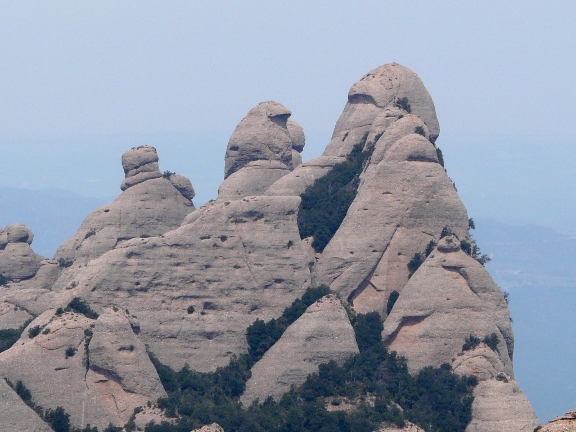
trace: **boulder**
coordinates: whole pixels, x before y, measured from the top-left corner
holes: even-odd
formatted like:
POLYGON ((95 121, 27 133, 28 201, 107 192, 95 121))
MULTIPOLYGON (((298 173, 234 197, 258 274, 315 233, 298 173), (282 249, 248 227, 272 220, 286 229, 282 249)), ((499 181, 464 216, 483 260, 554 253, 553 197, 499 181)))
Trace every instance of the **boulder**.
POLYGON ((277 102, 262 102, 250 111, 245 118, 241 121, 232 135, 229 142, 225 160, 225 179, 219 189, 219 199, 238 199, 248 196, 263 195, 268 188, 279 179, 287 174, 295 167, 301 165, 302 161, 300 153, 303 149, 305 144, 305 138, 302 126, 288 118, 291 112, 277 102))
POLYGON ((17 282, 34 277, 40 268, 43 257, 32 250, 31 245, 33 238, 33 232, 23 224, 15 224, 3 228, 0 232, 0 275, 8 280, 17 282))
POLYGON ((54 258, 62 263, 70 264, 74 263, 76 268, 114 248, 119 242, 134 238, 149 237, 159 235, 178 227, 189 213, 195 210, 191 200, 194 195, 194 190, 189 180, 184 176, 168 173, 163 177, 158 168, 158 156, 154 147, 148 146, 139 146, 128 151, 121 158, 126 177, 122 186, 123 193, 112 202, 97 209, 88 215, 76 233, 59 248, 54 258))
MULTIPOLYGON (((491 379, 492 380, 481 381, 476 387, 473 394, 474 400, 472 407, 472 419, 465 432, 498 432, 505 431, 532 432, 540 425, 531 405, 515 381, 511 380, 507 382, 491 379)), ((572 429, 558 429, 563 431, 574 430, 572 429)))
POLYGON ((224 430, 221 426, 216 423, 212 423, 212 424, 204 426, 201 428, 193 430, 192 432, 224 432, 224 430))
POLYGON ((245 407, 249 406, 256 398, 263 402, 270 396, 278 400, 293 386, 298 386, 304 383, 309 374, 317 372, 319 365, 334 360, 341 366, 349 357, 359 352, 354 333, 346 312, 338 298, 331 294, 320 299, 309 307, 304 314, 288 327, 282 336, 251 369, 252 374, 246 385, 245 393, 241 396, 241 401, 245 407))

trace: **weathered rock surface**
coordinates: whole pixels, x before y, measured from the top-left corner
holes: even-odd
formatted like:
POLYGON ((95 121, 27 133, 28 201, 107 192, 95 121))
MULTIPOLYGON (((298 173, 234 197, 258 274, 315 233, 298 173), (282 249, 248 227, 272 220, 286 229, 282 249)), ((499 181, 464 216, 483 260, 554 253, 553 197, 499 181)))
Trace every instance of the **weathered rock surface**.
POLYGON ((492 379, 479 382, 474 391, 474 401, 472 407, 472 420, 465 432, 500 432, 504 431, 533 432, 539 423, 529 402, 515 381, 511 380, 507 382, 492 379))
POLYGON ((300 199, 296 197, 253 197, 240 200, 210 203, 192 213, 181 227, 160 237, 134 239, 124 242, 111 251, 92 261, 74 276, 72 283, 59 280, 52 289, 60 296, 53 307, 65 304, 74 296, 83 297, 97 312, 113 305, 138 317, 140 331, 139 337, 162 362, 178 370, 187 362, 194 370, 209 371, 228 364, 230 355, 246 352, 245 330, 257 318, 268 320, 276 317, 309 287, 310 277, 307 254, 300 240, 296 219, 300 199))
POLYGON ((339 299, 333 295, 327 295, 311 305, 301 317, 288 327, 282 336, 251 369, 252 375, 247 383, 245 393, 241 396, 241 401, 245 406, 249 406, 253 400, 258 399, 262 402, 270 396, 277 400, 293 386, 298 386, 304 383, 308 375, 318 371, 318 365, 334 360, 340 365, 351 356, 359 352, 354 333, 346 313, 339 299))
POLYGON ((449 362, 457 373, 476 376, 480 381, 474 392, 473 420, 466 430, 470 432, 493 432, 506 430, 532 431, 538 424, 534 411, 513 378, 512 361, 513 337, 507 305, 501 292, 482 265, 461 250, 459 241, 453 235, 441 239, 438 246, 415 273, 405 286, 384 324, 383 338, 388 346, 406 358, 410 372, 414 373, 426 366, 437 366, 449 362), (472 351, 462 351, 466 337, 473 335, 481 339, 494 333, 498 340, 495 351, 482 343, 472 351))
POLYGON ((35 253, 30 246, 33 239, 33 232, 23 224, 15 224, 5 227, 0 230, 0 275, 11 281, 20 282, 18 281, 32 278, 38 271, 44 258, 40 255, 35 253))
POLYGON ((355 145, 361 145, 366 149, 373 145, 393 122, 411 113, 420 120, 425 127, 426 136, 434 143, 440 130, 432 99, 418 76, 408 68, 395 63, 391 63, 379 67, 367 73, 360 81, 353 85, 348 94, 348 101, 336 125, 330 142, 321 157, 304 164, 298 169, 279 180, 266 192, 271 195, 299 195, 318 178, 325 174, 337 163, 341 162, 351 152, 355 145))
POLYGON ((126 423, 136 407, 155 401, 165 394, 155 369, 148 358, 145 347, 134 334, 127 318, 123 313, 109 310, 95 321, 77 313, 66 313, 57 317, 53 311, 47 311, 31 323, 18 342, 9 350, 0 354, 0 376, 13 382, 22 381, 31 392, 33 401, 41 407, 51 409, 61 405, 68 414, 73 424, 82 427, 88 424, 104 429, 109 424, 122 425, 126 423), (40 333, 31 339, 27 331, 34 326, 40 326, 40 333))
POLYGON ((194 190, 190 182, 186 177, 174 174, 163 177, 158 168, 158 156, 154 147, 148 146, 139 146, 128 151, 121 158, 126 177, 121 187, 124 192, 112 202, 99 208, 87 216, 76 233, 58 249, 54 258, 66 262, 75 261, 76 266, 85 264, 91 260, 114 248, 119 242, 134 238, 157 236, 180 226, 186 216, 195 209, 190 198, 194 196, 194 190))
POLYGON ((503 295, 484 267, 460 249, 460 243, 455 236, 443 237, 436 248, 410 279, 402 291, 391 312, 384 323, 383 339, 391 349, 406 357, 409 370, 414 373, 426 366, 439 366, 444 363, 449 363, 460 354, 466 338, 473 335, 481 339, 494 333, 498 336, 497 354, 503 368, 499 371, 513 377, 511 357, 513 352, 513 334, 510 322, 510 315, 503 295))
POLYGON ((424 432, 424 429, 421 428, 407 421, 405 426, 403 428, 399 428, 396 426, 383 426, 377 431, 380 432, 424 432))
MULTIPOLYGON (((402 119, 397 122, 411 125, 407 130, 400 125, 396 128, 410 133, 406 135, 391 133, 393 137, 401 136, 388 150, 382 160, 371 170, 364 171, 357 195, 340 227, 319 258, 315 279, 317 284, 326 284, 345 298, 349 298, 358 312, 378 311, 385 317, 388 298, 392 291, 401 292, 408 279, 409 274, 407 265, 416 253, 424 253, 430 241, 437 242, 444 227, 449 227, 462 239, 469 239, 467 212, 444 169, 438 162, 435 148, 425 137, 411 132, 413 123, 402 119)), ((375 146, 380 151, 381 145, 388 146, 388 137, 385 133, 375 146)))
POLYGON ((271 101, 260 103, 249 111, 236 128, 229 141, 225 158, 225 179, 252 161, 264 160, 280 162, 287 167, 291 166, 292 156, 292 138, 287 127, 287 121, 291 114, 287 108, 276 102, 271 101))
POLYGON ((574 409, 569 411, 564 415, 555 418, 548 423, 542 426, 539 432, 572 432, 576 431, 576 409, 574 409))
POLYGON ((5 431, 32 432, 51 432, 52 430, 31 408, 26 405, 12 388, 11 389, 4 379, 0 379, 0 430, 5 431))
POLYGON ((262 195, 276 181, 287 174, 295 167, 301 165, 302 159, 300 155, 305 145, 305 137, 302 127, 294 121, 288 118, 291 114, 289 110, 276 102, 262 102, 250 111, 237 127, 230 139, 225 159, 225 179, 219 189, 219 199, 238 199, 248 196, 262 195))

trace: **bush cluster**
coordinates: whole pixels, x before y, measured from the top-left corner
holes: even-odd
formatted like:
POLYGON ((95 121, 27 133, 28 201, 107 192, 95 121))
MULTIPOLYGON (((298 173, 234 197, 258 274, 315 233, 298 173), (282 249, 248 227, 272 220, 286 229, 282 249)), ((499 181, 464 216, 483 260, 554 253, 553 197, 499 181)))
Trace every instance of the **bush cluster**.
POLYGON ((99 314, 90 308, 84 301, 77 297, 76 297, 68 304, 67 308, 76 312, 84 315, 88 318, 93 319, 97 319, 99 316, 99 314))
POLYGON ((366 134, 361 143, 356 145, 345 161, 334 166, 330 172, 317 180, 303 193, 297 220, 301 238, 314 237, 312 245, 316 252, 322 252, 340 226, 345 217, 349 207, 356 196, 360 176, 365 162, 372 152, 363 150, 367 136, 366 134))
POLYGON ((465 338, 465 342, 462 348, 462 351, 468 351, 473 350, 482 342, 491 349, 496 352, 498 352, 498 348, 499 338, 496 333, 491 333, 493 334, 487 335, 482 339, 481 339, 472 334, 468 337, 465 338))
POLYGON ((145 432, 185 432, 216 421, 228 432, 292 431, 296 432, 319 431, 375 431, 383 421, 403 426, 406 419, 414 422, 429 432, 454 432, 464 430, 471 419, 472 390, 478 381, 473 377, 457 377, 446 363, 439 368, 425 368, 415 377, 409 375, 405 360, 385 348, 381 340, 382 324, 379 314, 374 312, 367 314, 357 314, 352 321, 360 352, 340 366, 333 361, 320 366, 318 374, 312 374, 300 388, 294 388, 277 402, 271 399, 243 408, 238 400, 250 375, 253 359, 248 355, 233 358, 229 365, 212 373, 197 373, 185 367, 177 373, 150 355, 169 397, 159 401, 159 405, 166 410, 167 414, 176 418, 175 423, 147 424, 145 432), (331 398, 335 406, 344 399, 357 402, 357 410, 351 412, 326 410, 327 398, 331 398), (367 402, 370 397, 374 403, 367 402))

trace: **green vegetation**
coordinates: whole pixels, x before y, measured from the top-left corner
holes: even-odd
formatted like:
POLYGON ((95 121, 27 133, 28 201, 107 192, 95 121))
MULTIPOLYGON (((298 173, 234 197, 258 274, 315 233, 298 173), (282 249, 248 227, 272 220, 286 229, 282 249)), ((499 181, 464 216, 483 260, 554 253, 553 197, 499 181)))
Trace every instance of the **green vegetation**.
POLYGON ((176 172, 172 172, 167 170, 163 172, 162 176, 167 179, 170 179, 171 176, 176 174, 174 173, 176 172))
POLYGON ((355 146, 345 161, 334 166, 328 174, 316 180, 312 186, 308 187, 302 196, 298 217, 298 225, 301 238, 314 237, 312 245, 316 252, 321 252, 332 238, 345 217, 349 207, 356 196, 360 175, 372 151, 362 151, 367 137, 367 133, 361 142, 355 146))
POLYGON ((498 347, 499 339, 497 333, 493 333, 489 335, 487 335, 482 339, 481 339, 472 334, 468 337, 465 338, 465 342, 462 348, 462 351, 469 351, 473 350, 482 342, 487 346, 494 351, 498 353, 498 347))
POLYGON ((38 335, 39 335, 42 329, 41 326, 37 325, 32 327, 28 330, 28 334, 29 338, 34 338, 38 335))
POLYGON ((408 113, 411 113, 411 106, 409 102, 407 97, 401 97, 403 98, 398 98, 395 104, 398 107, 404 110, 408 113))
MULTIPOLYGON (((466 240, 460 240, 460 247, 465 253, 469 255, 477 261, 483 266, 492 259, 486 254, 482 254, 479 247, 476 242, 472 237, 471 239, 471 243, 466 240)), ((441 238, 452 235, 458 239, 458 237, 449 227, 444 227, 441 233, 440 239, 441 238)), ((469 227, 475 230, 475 224, 473 219, 469 219, 469 227)))
POLYGON ((286 308, 280 318, 271 320, 267 322, 257 319, 253 324, 248 327, 246 336, 249 347, 249 353, 254 362, 260 359, 265 352, 281 337, 287 327, 299 318, 305 311, 308 307, 322 297, 330 293, 330 289, 326 286, 321 286, 316 288, 309 288, 300 299, 295 300, 290 307, 286 308))
POLYGON ((0 273, 0 286, 6 286, 8 284, 9 280, 9 279, 4 276, 4 275, 0 273))
POLYGON ((389 315, 393 308, 393 307, 399 296, 399 295, 398 291, 395 290, 390 293, 387 304, 387 315, 389 315))
POLYGON ((416 128, 415 126, 414 133, 415 133, 425 137, 425 131, 423 127, 424 126, 417 126, 416 128))
POLYGON ((445 167, 445 164, 442 151, 441 150, 439 147, 436 147, 436 151, 437 157, 441 166, 444 167, 445 167))
MULTIPOLYGON (((407 419, 432 432, 450 432, 463 431, 471 418, 472 391, 477 382, 475 377, 457 377, 446 363, 439 368, 425 368, 414 378, 409 373, 404 359, 386 349, 381 341, 382 323, 379 314, 375 312, 353 316, 353 325, 360 353, 339 366, 333 361, 320 366, 318 374, 312 374, 300 388, 294 388, 278 402, 269 398, 261 404, 255 403, 243 409, 238 400, 245 387, 254 358, 249 355, 233 357, 229 365, 210 373, 197 373, 186 366, 177 373, 150 355, 169 397, 159 400, 159 406, 166 410, 166 414, 176 418, 175 423, 147 424, 145 432, 186 432, 213 422, 220 424, 227 432, 306 431, 375 431, 383 421, 402 426, 407 419), (351 412, 326 410, 327 398, 334 407, 345 399, 357 403, 357 409, 351 412)), ((294 305, 286 309, 284 317, 297 315, 300 308, 294 305)), ((259 344, 250 351, 259 354, 259 344)))
POLYGON ((15 329, 5 329, 0 331, 0 352, 6 351, 8 349, 18 340, 22 332, 21 330, 15 329))
POLYGON ((57 259, 60 268, 67 268, 73 265, 73 260, 69 260, 62 258, 58 258, 58 261, 57 259))
POLYGON ((77 297, 76 297, 68 304, 67 308, 76 312, 84 315, 88 318, 93 319, 97 319, 100 315, 90 308, 84 301, 77 297))
POLYGON ((68 347, 65 352, 65 358, 68 359, 69 357, 73 357, 76 353, 77 352, 76 348, 72 347, 68 347))
POLYGON ((424 253, 415 253, 407 265, 409 273, 408 278, 410 278, 423 263, 428 256, 432 253, 436 245, 435 241, 431 239, 429 243, 428 243, 424 253))

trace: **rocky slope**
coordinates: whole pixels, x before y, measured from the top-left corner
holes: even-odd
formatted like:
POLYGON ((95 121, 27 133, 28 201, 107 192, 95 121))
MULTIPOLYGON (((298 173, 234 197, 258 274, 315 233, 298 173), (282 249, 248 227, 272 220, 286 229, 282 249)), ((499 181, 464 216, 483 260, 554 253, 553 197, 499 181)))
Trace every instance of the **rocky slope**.
MULTIPOLYGON (((268 321, 278 317, 311 286, 328 285, 334 293, 317 301, 293 322, 253 367, 241 401, 248 406, 254 399, 279 398, 293 385, 298 386, 323 363, 333 360, 339 365, 359 350, 343 301, 349 303, 356 313, 378 312, 383 320, 385 345, 406 358, 409 371, 414 374, 426 367, 449 363, 456 373, 478 377, 469 431, 532 431, 538 424, 534 412, 513 378, 514 341, 507 304, 501 292, 479 261, 470 235, 468 214, 443 166, 441 151, 435 146, 439 125, 431 98, 417 74, 395 62, 372 70, 350 89, 348 101, 323 156, 303 164, 300 155, 306 141, 301 127, 290 119, 291 112, 278 102, 263 102, 248 112, 231 136, 225 156, 226 168, 218 199, 195 210, 193 205, 194 189, 187 178, 159 170, 156 150, 149 146, 136 147, 123 154, 122 194, 115 200, 89 214, 74 236, 61 246, 52 260, 45 260, 31 250, 32 234, 24 225, 11 226, 0 231, 0 329, 22 331, 14 345, 0 354, 0 377, 13 383, 21 381, 36 405, 49 409, 63 407, 76 427, 124 425, 135 412, 167 394, 148 353, 177 371, 186 364, 197 372, 213 372, 249 350, 245 330, 257 319, 268 321), (353 200, 323 250, 312 249, 313 238, 301 238, 298 219, 303 193, 319 179, 336 170, 358 150, 364 159, 351 183, 343 189, 353 200)), ((12 406, 22 414, 18 424, 14 416, 0 417, 1 428, 33 428, 43 420, 17 398, 13 389, 2 384, 1 410, 12 406)), ((160 420, 161 414, 148 407, 139 417, 160 420)), ((407 425, 404 430, 419 430, 415 425, 407 425)))

